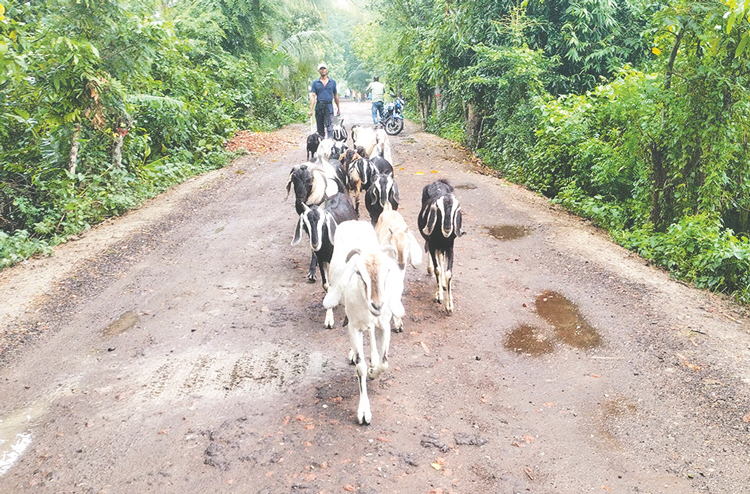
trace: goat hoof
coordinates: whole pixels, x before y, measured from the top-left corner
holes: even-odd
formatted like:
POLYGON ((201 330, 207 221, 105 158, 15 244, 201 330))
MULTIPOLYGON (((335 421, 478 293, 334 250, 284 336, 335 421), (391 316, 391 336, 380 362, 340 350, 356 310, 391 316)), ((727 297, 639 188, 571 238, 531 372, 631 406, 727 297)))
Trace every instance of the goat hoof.
POLYGON ((372 416, 371 417, 371 413, 368 409, 368 411, 360 411, 358 414, 358 420, 360 425, 370 425, 372 416))
POLYGON ((316 278, 315 277, 311 277, 309 275, 307 279, 308 283, 314 283, 316 282, 316 278))

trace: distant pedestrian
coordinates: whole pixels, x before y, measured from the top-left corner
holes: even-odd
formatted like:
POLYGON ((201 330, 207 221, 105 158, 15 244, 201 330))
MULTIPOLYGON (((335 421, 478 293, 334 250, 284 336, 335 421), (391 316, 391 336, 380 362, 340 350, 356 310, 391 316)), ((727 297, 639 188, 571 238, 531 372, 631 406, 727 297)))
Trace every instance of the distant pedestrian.
POLYGON ((328 78, 328 71, 325 63, 320 63, 318 67, 320 78, 312 82, 311 91, 310 116, 312 116, 314 110, 317 127, 317 132, 321 137, 326 138, 326 130, 328 138, 332 136, 333 126, 332 120, 333 112, 333 101, 335 101, 337 108, 337 116, 341 115, 340 103, 335 80, 328 78))
POLYGON ((384 95, 385 89, 384 85, 379 81, 379 77, 376 75, 366 89, 366 91, 370 91, 372 103, 372 117, 374 125, 378 124, 383 115, 384 109, 384 95))

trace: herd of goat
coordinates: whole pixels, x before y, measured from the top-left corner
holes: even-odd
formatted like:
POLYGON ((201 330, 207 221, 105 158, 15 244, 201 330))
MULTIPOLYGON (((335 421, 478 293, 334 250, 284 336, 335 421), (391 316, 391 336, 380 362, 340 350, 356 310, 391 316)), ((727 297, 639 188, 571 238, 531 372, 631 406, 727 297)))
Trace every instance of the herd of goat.
MULTIPOLYGON (((352 149, 347 146, 348 135, 344 125, 334 125, 332 139, 323 139, 317 134, 309 135, 307 143, 307 162, 292 168, 287 185, 287 197, 293 187, 298 218, 292 245, 299 244, 304 230, 308 235, 312 252, 308 280, 314 283, 317 264, 325 293, 323 304, 326 310, 325 328, 334 328, 333 308, 342 303, 351 344, 349 359, 356 367, 360 396, 357 416, 360 424, 370 424, 372 418, 366 385, 367 378, 375 379, 388 368, 388 353, 391 329, 402 331, 405 310, 401 300, 407 262, 414 266, 421 264, 423 251, 398 210, 399 194, 395 180, 391 150, 387 135, 383 130, 354 125, 351 129, 352 149), (360 197, 362 191, 371 222, 359 221, 360 197), (368 333, 371 350, 369 367, 364 354, 364 332, 368 333)), ((424 187, 418 225, 428 253, 428 273, 435 275, 437 282, 435 301, 445 304, 448 313, 454 311, 451 285, 454 239, 462 235, 460 206, 447 180, 439 180, 424 187)))

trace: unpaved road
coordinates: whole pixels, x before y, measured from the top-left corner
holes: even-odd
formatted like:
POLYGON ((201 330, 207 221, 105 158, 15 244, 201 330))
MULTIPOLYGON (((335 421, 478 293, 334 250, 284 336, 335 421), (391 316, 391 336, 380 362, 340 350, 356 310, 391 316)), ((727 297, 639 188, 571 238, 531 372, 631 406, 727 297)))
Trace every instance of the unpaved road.
MULTIPOLYGON (((403 215, 415 229, 422 186, 442 176, 451 180, 463 205, 465 236, 456 241, 454 274, 455 314, 449 317, 432 299, 435 281, 422 269, 407 271, 405 331, 391 338, 390 371, 369 385, 374 424, 358 426, 355 369, 347 364, 348 338, 337 309, 337 329, 323 329, 322 287, 306 283, 309 248, 290 245, 296 219, 291 198, 284 202, 286 180, 291 166, 304 160, 305 125, 279 131, 286 150, 246 157, 174 189, 125 217, 110 221, 57 250, 54 257, 34 260, 0 273, 0 493, 450 493, 750 493, 750 325, 742 311, 718 297, 684 286, 613 244, 585 222, 550 206, 543 198, 479 172, 461 151, 409 124, 392 142, 403 215)), ((344 103, 347 125, 369 121, 368 104, 344 103)))

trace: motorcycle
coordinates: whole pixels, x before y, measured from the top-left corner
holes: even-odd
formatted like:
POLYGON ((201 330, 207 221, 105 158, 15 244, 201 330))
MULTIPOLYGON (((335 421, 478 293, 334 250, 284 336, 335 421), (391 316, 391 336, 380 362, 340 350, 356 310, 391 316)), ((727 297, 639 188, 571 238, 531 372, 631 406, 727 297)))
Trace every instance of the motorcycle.
POLYGON ((397 135, 403 130, 404 124, 404 118, 402 114, 402 111, 404 107, 404 100, 400 97, 396 97, 392 95, 395 98, 394 101, 387 103, 384 107, 384 111, 380 123, 388 135, 397 135))

